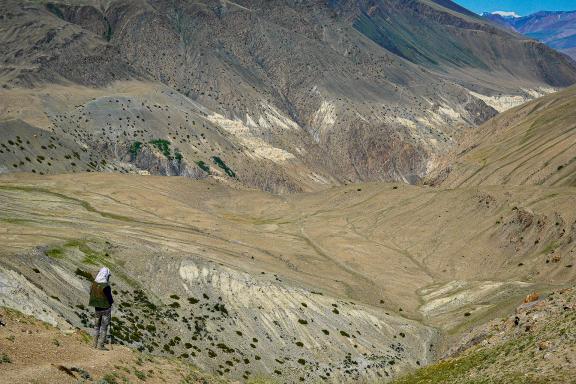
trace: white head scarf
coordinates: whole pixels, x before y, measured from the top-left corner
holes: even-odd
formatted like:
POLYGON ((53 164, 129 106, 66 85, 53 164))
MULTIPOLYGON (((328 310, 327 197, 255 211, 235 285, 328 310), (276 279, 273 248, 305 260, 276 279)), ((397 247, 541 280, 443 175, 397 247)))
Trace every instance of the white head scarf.
POLYGON ((108 283, 108 280, 111 274, 109 269, 105 267, 102 267, 98 273, 95 279, 95 282, 98 283, 108 283))

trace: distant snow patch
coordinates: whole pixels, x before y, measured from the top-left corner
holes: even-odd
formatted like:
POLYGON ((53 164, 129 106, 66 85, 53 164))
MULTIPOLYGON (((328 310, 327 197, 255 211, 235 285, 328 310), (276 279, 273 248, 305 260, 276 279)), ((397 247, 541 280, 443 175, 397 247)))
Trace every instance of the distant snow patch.
POLYGON ((503 17, 520 18, 521 16, 512 11, 496 11, 491 13, 494 15, 498 15, 503 17))

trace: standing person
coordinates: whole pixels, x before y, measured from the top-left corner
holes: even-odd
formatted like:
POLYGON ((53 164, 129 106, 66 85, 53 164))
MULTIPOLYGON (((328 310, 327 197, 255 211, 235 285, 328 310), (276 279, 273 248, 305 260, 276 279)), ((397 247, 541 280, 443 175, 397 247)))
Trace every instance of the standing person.
POLYGON ((91 286, 89 306, 95 307, 94 322, 94 329, 95 333, 94 338, 94 348, 105 350, 105 345, 108 329, 111 319, 111 313, 113 301, 111 289, 109 282, 111 274, 109 269, 105 267, 102 267, 91 286))

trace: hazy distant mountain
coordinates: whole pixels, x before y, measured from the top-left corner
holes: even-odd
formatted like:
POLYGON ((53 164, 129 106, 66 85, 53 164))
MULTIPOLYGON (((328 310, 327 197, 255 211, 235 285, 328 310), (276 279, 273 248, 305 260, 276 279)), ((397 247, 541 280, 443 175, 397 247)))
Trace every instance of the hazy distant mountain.
POLYGON ((486 13, 482 15, 484 17, 527 36, 543 42, 549 46, 562 52, 576 59, 576 11, 558 12, 543 11, 525 17, 521 17, 509 12, 502 12, 486 13))

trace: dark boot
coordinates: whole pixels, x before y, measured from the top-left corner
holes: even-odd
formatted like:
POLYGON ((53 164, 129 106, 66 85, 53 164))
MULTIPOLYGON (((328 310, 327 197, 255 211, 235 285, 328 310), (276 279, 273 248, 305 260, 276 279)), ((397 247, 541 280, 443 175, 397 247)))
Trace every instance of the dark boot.
POLYGON ((96 334, 93 339, 93 348, 97 349, 98 348, 98 344, 99 334, 96 334))

